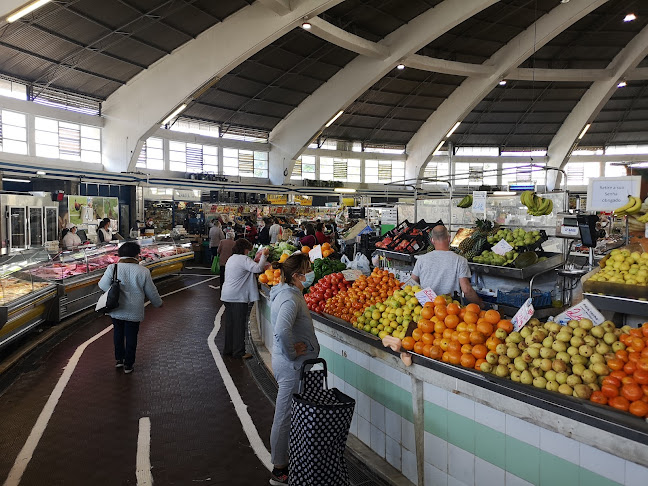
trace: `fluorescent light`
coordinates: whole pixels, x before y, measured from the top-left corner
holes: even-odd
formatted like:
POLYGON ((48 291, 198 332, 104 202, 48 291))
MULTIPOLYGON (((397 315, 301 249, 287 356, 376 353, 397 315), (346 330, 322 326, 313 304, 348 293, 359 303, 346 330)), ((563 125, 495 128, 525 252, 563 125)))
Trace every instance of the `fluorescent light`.
POLYGON ((356 189, 352 188, 335 188, 334 191, 340 193, 355 193, 356 191, 356 189))
POLYGON ((173 119, 186 109, 187 105, 186 103, 180 106, 174 111, 166 118, 162 121, 161 125, 166 125, 173 119))
POLYGON ((329 127, 343 114, 343 110, 341 110, 324 126, 328 128, 329 127))
POLYGON ((493 194, 495 196, 512 196, 517 194, 516 192, 510 191, 494 191, 493 194))
POLYGON ((629 22, 633 21, 637 19, 636 15, 633 13, 628 13, 623 20, 625 22, 629 22))
POLYGON ((627 86, 627 82, 624 80, 622 81, 620 81, 617 86, 619 88, 623 88, 627 86))
POLYGON ((46 175, 46 172, 44 171, 37 171, 36 174, 42 176, 46 175))
POLYGON ((27 183, 31 181, 27 179, 26 179, 4 178, 3 177, 2 182, 12 182, 27 183))
POLYGON ((436 155, 440 150, 444 144, 445 142, 445 140, 442 140, 434 151, 432 155, 436 155))
POLYGON ((459 120, 452 128, 448 133, 446 136, 446 138, 449 138, 456 130, 460 125, 461 123, 459 120))
POLYGON ((569 3, 570 0, 561 0, 561 3, 566 4, 564 3, 569 3))
POLYGON ((397 65, 397 69, 399 70, 403 70, 405 69, 405 65, 401 63, 397 65))
POLYGON ((587 124, 583 129, 578 138, 579 140, 583 139, 583 138, 591 126, 591 124, 587 124))
POLYGON ((310 30, 312 28, 312 24, 309 22, 303 22, 301 26, 304 30, 310 30))
POLYGON ((13 14, 6 18, 7 22, 12 23, 30 13, 50 2, 50 0, 37 0, 27 5, 13 14))
MULTIPOLYGON (((648 162, 642 162, 638 163, 634 163, 629 165, 628 167, 633 168, 643 168, 648 167, 648 162)), ((619 165, 624 165, 622 164, 616 164, 619 165)))
POLYGON ((500 86, 505 86, 507 83, 507 81, 505 80, 501 80, 499 83, 500 86))

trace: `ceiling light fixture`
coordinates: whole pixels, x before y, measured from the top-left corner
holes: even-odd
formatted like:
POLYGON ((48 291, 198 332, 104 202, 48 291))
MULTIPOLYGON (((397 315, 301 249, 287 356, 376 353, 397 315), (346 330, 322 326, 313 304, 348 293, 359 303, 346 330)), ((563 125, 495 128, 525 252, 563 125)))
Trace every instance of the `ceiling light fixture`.
POLYGON ((591 126, 591 124, 587 124, 583 129, 578 138, 579 140, 583 139, 583 138, 591 126))
POLYGON ((44 171, 37 171, 36 174, 40 176, 42 176, 46 175, 46 172, 44 171))
POLYGON ((562 4, 569 3, 570 0, 561 0, 561 2, 562 4))
POLYGON ((161 125, 166 125, 183 111, 186 109, 187 105, 186 103, 180 106, 175 110, 166 118, 162 121, 161 125))
POLYGON ((327 128, 331 126, 344 112, 341 110, 330 120, 329 121, 325 126, 327 128))
POLYGON ((312 24, 309 22, 306 21, 302 23, 301 27, 305 30, 310 30, 312 28, 312 24))
POLYGON ((462 122, 458 121, 447 134, 446 137, 447 138, 449 138, 456 130, 460 125, 461 123, 462 122))
POLYGON ((637 19, 636 15, 633 13, 628 13, 623 20, 625 22, 629 22, 633 21, 637 19))
POLYGON ((517 194, 516 192, 512 191, 494 191, 493 194, 495 196, 513 196, 517 194))
POLYGON ((623 88, 627 86, 627 82, 624 80, 623 80, 619 82, 617 86, 619 88, 623 88))
POLYGON ((400 62, 397 66, 398 71, 399 70, 403 70, 405 69, 405 65, 401 63, 400 62))
POLYGON ((27 5, 11 15, 6 18, 6 21, 10 23, 14 22, 19 19, 32 12, 43 6, 52 0, 37 0, 27 5))
POLYGON ((356 189, 352 188, 345 188, 341 187, 339 188, 335 188, 334 191, 340 193, 355 193, 356 191, 356 189))
POLYGON ((435 155, 439 152, 445 143, 445 140, 442 140, 434 151, 432 155, 434 156, 435 155))
POLYGON ((501 80, 499 83, 500 86, 505 86, 507 83, 507 81, 505 80, 501 80))
POLYGON ((29 179, 25 179, 9 178, 3 178, 2 181, 5 182, 10 182, 25 183, 29 183, 30 181, 29 179))

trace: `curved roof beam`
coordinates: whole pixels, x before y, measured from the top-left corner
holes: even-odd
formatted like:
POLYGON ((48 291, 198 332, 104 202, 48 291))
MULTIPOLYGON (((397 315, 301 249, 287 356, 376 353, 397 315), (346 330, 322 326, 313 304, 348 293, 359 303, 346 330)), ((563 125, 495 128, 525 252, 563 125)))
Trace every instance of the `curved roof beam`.
MULTIPOLYGON (((648 26, 639 32, 613 60, 607 68, 613 73, 610 78, 596 82, 591 86, 568 116, 563 124, 554 137, 548 148, 548 166, 561 168, 565 166, 572 152, 578 144, 588 124, 592 123, 617 89, 618 82, 623 79, 628 71, 635 68, 648 54, 648 26)), ((557 171, 549 171, 547 184, 552 188, 561 182, 557 171)))
POLYGON ((270 154, 270 178, 273 184, 279 184, 289 181, 295 160, 309 143, 314 138, 324 129, 325 125, 404 59, 475 14, 494 4, 500 0, 446 0, 423 13, 381 40, 378 44, 390 50, 385 59, 360 56, 353 60, 305 100, 273 129, 270 135, 272 146, 270 154))
POLYGON ((279 15, 283 16, 288 14, 291 10, 290 5, 288 0, 256 0, 261 4, 262 4, 279 15))
POLYGON ((136 76, 110 96, 103 104, 102 113, 106 121, 103 133, 103 158, 106 169, 115 172, 133 170, 144 141, 158 129, 162 121, 179 106, 189 101, 245 60, 300 24, 303 18, 316 15, 338 4, 344 0, 300 0, 288 14, 282 16, 269 9, 262 2, 257 2, 236 12, 222 22, 215 25, 136 76))
POLYGON ((350 33, 318 17, 315 17, 308 20, 311 25, 309 32, 325 40, 338 46, 359 54, 370 57, 385 58, 389 52, 389 48, 385 46, 365 39, 359 36, 350 33))
POLYGON ((604 4, 608 0, 573 0, 568 3, 560 4, 512 40, 493 55, 485 64, 495 66, 493 73, 485 76, 468 78, 443 102, 421 127, 411 140, 407 147, 408 159, 406 166, 406 179, 417 178, 423 171, 425 166, 436 149, 457 122, 463 120, 480 101, 491 92, 504 77, 506 73, 517 67, 545 44, 592 11, 604 4))

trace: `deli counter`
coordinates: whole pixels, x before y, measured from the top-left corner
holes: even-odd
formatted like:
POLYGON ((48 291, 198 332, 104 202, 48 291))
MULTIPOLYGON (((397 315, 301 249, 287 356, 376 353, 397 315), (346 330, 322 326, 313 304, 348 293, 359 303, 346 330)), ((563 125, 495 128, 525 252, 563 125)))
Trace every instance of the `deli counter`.
MULTIPOLYGON (((13 254, 0 265, 0 347, 44 321, 58 322, 80 311, 94 306, 102 293, 97 285, 106 267, 119 260, 118 251, 119 243, 115 242, 97 246, 84 246, 72 251, 65 251, 53 254, 42 249, 13 254)), ((194 258, 190 242, 173 240, 157 241, 149 239, 140 239, 142 264, 150 269, 154 280, 182 271, 186 261, 194 258)))

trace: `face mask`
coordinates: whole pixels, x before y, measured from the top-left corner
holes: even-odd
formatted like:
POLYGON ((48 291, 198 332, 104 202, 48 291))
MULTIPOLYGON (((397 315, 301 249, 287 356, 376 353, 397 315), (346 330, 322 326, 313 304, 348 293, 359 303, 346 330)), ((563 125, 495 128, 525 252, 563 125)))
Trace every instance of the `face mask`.
POLYGON ((303 283, 303 287, 306 288, 310 287, 313 284, 314 280, 315 277, 314 272, 310 272, 306 274, 305 275, 305 280, 303 283))

